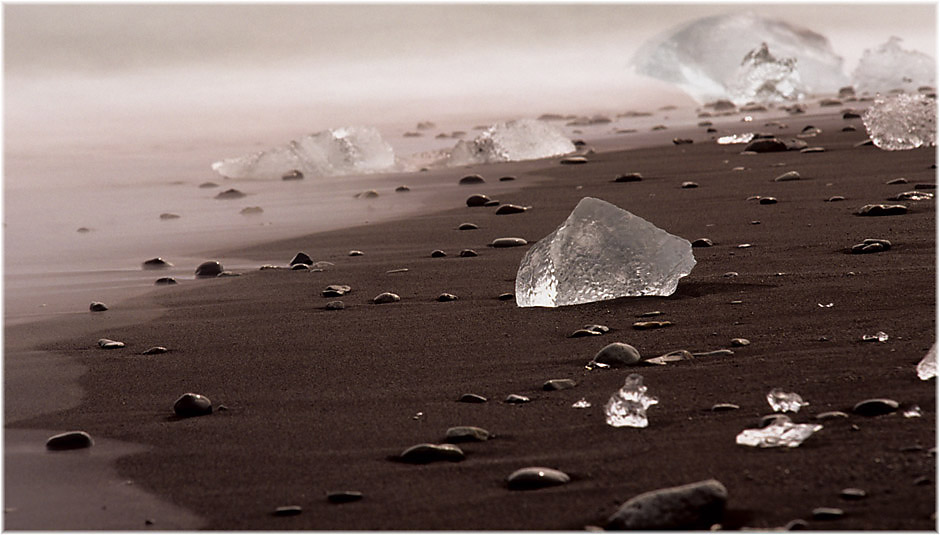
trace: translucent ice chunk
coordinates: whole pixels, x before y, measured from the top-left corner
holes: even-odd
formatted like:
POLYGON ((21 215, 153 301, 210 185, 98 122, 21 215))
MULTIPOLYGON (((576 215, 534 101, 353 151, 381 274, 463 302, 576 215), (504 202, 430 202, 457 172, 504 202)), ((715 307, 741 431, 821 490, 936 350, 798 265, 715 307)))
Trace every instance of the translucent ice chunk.
POLYGON ((867 342, 876 341, 882 343, 886 342, 889 338, 888 334, 882 331, 879 331, 872 335, 863 335, 861 340, 867 342))
POLYGON ((876 99, 863 116, 863 121, 873 143, 882 150, 906 150, 936 145, 936 122, 937 108, 936 99, 922 94, 899 94, 876 99))
POLYGON ((788 393, 779 388, 773 388, 767 395, 767 400, 774 412, 791 412, 795 413, 799 411, 801 407, 809 404, 802 400, 801 396, 795 393, 788 393))
POLYGON ((918 364, 917 367, 917 373, 919 378, 923 380, 927 380, 937 375, 936 352, 936 344, 934 344, 928 352, 918 364))
POLYGON ((770 53, 767 43, 762 43, 759 47, 752 50, 744 57, 738 70, 727 82, 728 97, 737 105, 742 105, 748 102, 779 102, 797 100, 803 97, 805 92, 800 75, 796 68, 796 58, 776 58, 770 53))
POLYGON ((750 51, 764 43, 779 57, 796 58, 796 66, 807 93, 836 93, 840 87, 848 85, 848 79, 842 72, 842 58, 835 54, 827 38, 804 27, 797 26, 783 20, 763 17, 751 12, 741 12, 700 18, 669 30, 645 42, 633 56, 631 63, 638 73, 675 84, 701 102, 726 98, 726 82, 734 77, 743 57, 750 51))
POLYGON ((305 176, 336 176, 371 173, 393 170, 396 164, 394 151, 383 139, 378 131, 371 127, 345 127, 306 135, 287 144, 249 155, 219 161, 212 164, 212 169, 224 177, 232 178, 279 179, 298 170, 305 176))
POLYGON ((922 416, 922 412, 921 408, 917 405, 913 405, 903 410, 902 414, 906 418, 916 418, 922 416))
POLYGON ((543 306, 554 307, 585 303, 627 296, 668 296, 674 292, 680 279, 689 274, 695 264, 690 242, 666 232, 643 219, 602 200, 585 196, 565 221, 553 232, 539 241, 525 253, 517 273, 515 291, 517 305, 521 307, 543 306))
POLYGON ((648 407, 658 403, 658 398, 646 395, 647 387, 643 385, 643 377, 638 374, 631 374, 627 378, 623 387, 612 395, 605 406, 606 423, 615 427, 629 427, 644 428, 648 426, 646 411, 648 407))
POLYGON ((920 86, 933 86, 936 82, 936 62, 931 56, 917 51, 903 49, 901 45, 902 39, 892 36, 888 41, 874 49, 866 49, 852 75, 852 81, 856 91, 874 93, 879 92, 886 93, 894 89, 903 89, 913 93, 920 86))
POLYGON ((740 134, 737 134, 719 137, 717 140, 717 144, 741 144, 750 142, 754 138, 755 134, 753 133, 744 133, 740 134))
POLYGON ((572 404, 572 408, 581 409, 587 408, 591 407, 591 403, 586 400, 586 399, 583 398, 578 401, 572 404))
POLYGON ((772 424, 760 429, 746 429, 736 436, 736 444, 764 448, 773 447, 797 447, 814 433, 823 428, 821 424, 796 424, 787 420, 779 420, 772 424))
POLYGON ((529 160, 561 155, 573 152, 577 149, 571 140, 567 138, 561 130, 546 122, 529 119, 522 119, 494 124, 473 140, 468 142, 462 140, 451 150, 448 166, 461 166, 473 164, 529 160))

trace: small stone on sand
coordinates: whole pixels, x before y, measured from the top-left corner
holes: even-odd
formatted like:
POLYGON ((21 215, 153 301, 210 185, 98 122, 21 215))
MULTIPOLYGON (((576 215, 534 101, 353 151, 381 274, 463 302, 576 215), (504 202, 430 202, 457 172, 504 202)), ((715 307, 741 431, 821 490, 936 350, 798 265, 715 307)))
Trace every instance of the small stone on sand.
POLYGON ((144 261, 142 264, 143 269, 151 270, 160 269, 164 269, 168 268, 173 267, 173 264, 161 258, 157 257, 144 261))
POLYGON ((680 138, 676 137, 678 138, 673 138, 672 141, 675 145, 690 144, 694 142, 692 139, 686 138, 680 138))
POLYGON ((483 396, 477 394, 471 393, 465 393, 458 398, 457 402, 468 403, 487 403, 487 398, 483 396))
POLYGON ((714 244, 712 240, 708 238, 701 238, 694 240, 691 244, 692 247, 712 247, 714 244))
POLYGON ((442 250, 436 250, 432 251, 430 256, 433 258, 437 258, 446 257, 446 253, 442 250))
POLYGON ((220 186, 216 183, 212 182, 206 182, 199 184, 198 188, 205 188, 203 189, 211 188, 215 188, 220 186))
POLYGON ((467 207, 479 207, 483 206, 490 201, 489 197, 483 194, 474 194, 467 198, 466 203, 467 207))
POLYGON ((606 530, 706 530, 721 520, 728 497, 727 489, 719 481, 712 479, 680 486, 655 490, 638 495, 623 503, 614 514, 607 519, 606 530))
POLYGON ((481 175, 473 174, 474 175, 469 175, 462 177, 459 181, 459 185, 470 185, 486 183, 484 179, 481 175))
POLYGON ((216 195, 215 199, 227 200, 232 199, 236 199, 245 198, 246 194, 234 188, 223 191, 216 195))
POLYGON ((773 182, 779 182, 800 180, 801 177, 799 173, 795 171, 790 171, 774 178, 773 182))
POLYGON ((125 344, 122 342, 109 339, 105 338, 102 338, 97 341, 98 346, 103 349, 113 349, 124 348, 125 344))
POLYGON ((875 253, 885 251, 890 249, 892 244, 889 240, 877 239, 866 239, 861 243, 853 245, 851 249, 851 253, 856 254, 864 254, 875 253))
POLYGON ((531 401, 528 397, 520 395, 514 394, 509 394, 504 401, 505 403, 514 404, 520 404, 527 403, 531 401))
POLYGON ((732 403, 717 403, 711 407, 711 411, 716 412, 721 412, 735 410, 740 409, 740 406, 732 403))
POLYGON ((345 306, 344 302, 339 300, 335 301, 331 301, 326 304, 325 307, 326 310, 344 310, 345 306))
POLYGON ((286 506, 280 506, 275 509, 272 513, 272 515, 280 517, 292 516, 296 516, 302 514, 302 510, 301 506, 295 505, 290 505, 286 506))
POLYGON ((522 213, 528 210, 527 208, 520 206, 512 204, 506 204, 499 206, 495 212, 496 215, 505 215, 522 213))
POLYGON ((175 278, 171 277, 163 277, 157 279, 154 284, 157 285, 173 285, 177 284, 177 282, 175 278))
POLYGON ((874 398, 861 401, 854 406, 852 410, 853 413, 865 416, 877 416, 896 412, 899 406, 898 402, 894 400, 882 398, 874 398))
POLYGON ((294 266, 292 265, 299 264, 312 265, 313 261, 310 256, 303 252, 297 252, 294 257, 290 260, 289 265, 294 266))
POLYGON ((212 414, 212 403, 208 398, 202 395, 193 393, 185 393, 176 400, 173 407, 174 412, 178 417, 185 418, 212 414))
POLYGON ((618 175, 613 181, 617 183, 630 182, 635 182, 642 181, 643 178, 642 174, 634 172, 635 173, 630 173, 618 175))
POLYGON ((508 292, 497 295, 497 299, 503 301, 513 300, 515 297, 514 293, 508 292))
POLYGON ((894 185, 907 184, 908 180, 907 179, 903 177, 899 177, 899 178, 892 179, 887 181, 886 184, 889 185, 894 185))
POLYGON ((841 411, 826 411, 816 415, 814 419, 821 420, 830 420, 847 418, 850 416, 846 413, 841 411))
POLYGON ((552 379, 547 381, 543 384, 542 389, 546 391, 552 391, 563 390, 567 389, 572 388, 576 386, 576 382, 571 379, 552 379))
POLYGON ((450 444, 438 444, 422 443, 408 448, 400 455, 399 459, 403 462, 415 464, 424 464, 443 461, 456 462, 462 461, 466 458, 464 452, 457 446, 450 444))
POLYGON ((140 353, 143 355, 149 355, 164 354, 170 351, 166 347, 162 346, 153 346, 140 353))
POLYGON ((499 181, 504 182, 508 181, 512 181, 516 180, 516 177, 514 176, 504 176, 500 178, 499 177, 499 181))
POLYGON ((362 492, 349 490, 345 491, 332 491, 327 494, 327 499, 330 503, 337 504, 349 503, 362 500, 364 496, 362 492))
POLYGON ((686 189, 696 188, 700 186, 695 182, 690 181, 686 181, 681 183, 681 188, 686 189))
POLYGON ((458 299, 456 295, 449 293, 443 293, 441 294, 435 299, 439 302, 447 302, 454 301, 458 299))
POLYGON ((603 333, 594 330, 584 329, 578 329, 566 336, 569 338, 575 338, 586 337, 599 336, 603 334, 603 333))
POLYGON ((260 214, 264 212, 263 208, 259 206, 248 206, 240 210, 240 214, 245 215, 251 215, 260 214))
POLYGON ((408 186, 404 185, 399 185, 401 186, 396 187, 394 191, 400 193, 406 192, 410 192, 410 188, 408 186))
POLYGON ((397 294, 389 292, 384 292, 373 298, 373 304, 383 304, 399 302, 402 299, 397 294))
POLYGON ((380 194, 375 190, 366 190, 355 195, 356 198, 365 198, 369 199, 373 198, 377 198, 380 194))
POLYGON ((844 201, 846 197, 842 196, 840 196, 836 195, 838 196, 833 196, 826 199, 826 202, 835 202, 844 201))
POLYGON ((819 507, 813 509, 812 514, 813 519, 818 520, 834 520, 844 517, 844 512, 842 509, 829 507, 819 507))
POLYGON ((735 338, 730 341, 732 347, 741 347, 745 346, 750 345, 751 342, 747 339, 743 338, 735 338))
POLYGON ((300 180, 304 178, 304 174, 300 170, 294 169, 284 174, 281 178, 286 181, 295 180, 300 180))
POLYGON ((588 158, 581 156, 572 156, 561 159, 559 163, 565 165, 575 165, 584 164, 588 163, 588 158))
POLYGON ((89 307, 90 311, 94 312, 98 312, 107 311, 108 307, 104 303, 95 301, 90 304, 89 307))
POLYGON ((570 482, 570 476, 561 471, 555 469, 543 467, 527 467, 515 471, 507 477, 507 485, 510 490, 533 490, 548 487, 561 485, 570 482))
POLYGON ((632 327, 637 330, 643 330, 656 329, 671 326, 674 324, 670 321, 641 321, 639 322, 634 322, 632 327))
POLYGON ((893 205, 877 204, 869 204, 860 208, 856 215, 861 216, 889 216, 906 214, 908 210, 907 206, 898 204, 893 205))
POLYGON ((502 248, 522 246, 528 245, 528 243, 525 239, 514 237, 504 237, 502 238, 498 238, 489 244, 491 247, 498 248, 502 248))
POLYGON ((340 297, 345 295, 351 291, 351 287, 347 285, 329 285, 320 293, 324 297, 340 297))
POLYGON ((595 355, 590 363, 597 363, 612 367, 616 367, 631 366, 637 364, 641 359, 640 354, 636 348, 628 344, 619 342, 614 342, 604 347, 599 351, 595 355))
POLYGON ((178 219, 182 217, 177 214, 171 213, 161 213, 159 217, 160 220, 173 220, 178 219))
POLYGON ((479 255, 474 251, 475 250, 470 249, 464 249, 459 252, 459 256, 462 257, 475 257, 479 255))
POLYGON ((840 491, 839 496, 846 500, 850 500, 855 501, 863 499, 868 496, 865 490, 858 488, 845 488, 840 491))
POLYGON ((364 252, 363 252, 359 250, 351 250, 346 254, 351 257, 360 256, 364 256, 364 252))
POLYGON ((463 223, 458 226, 458 230, 476 230, 480 228, 475 224, 467 222, 466 222, 464 223, 463 223))
POLYGON ((445 437, 446 442, 452 443, 471 442, 482 442, 488 440, 492 435, 485 429, 473 426, 458 426, 447 429, 445 437))
POLYGON ((53 451, 62 451, 88 448, 94 445, 94 441, 89 434, 83 431, 72 431, 55 435, 47 439, 46 444, 46 449, 53 451))
POLYGON ((217 261, 206 261, 198 266, 195 271, 195 276, 198 278, 209 278, 218 276, 223 270, 222 265, 217 261))

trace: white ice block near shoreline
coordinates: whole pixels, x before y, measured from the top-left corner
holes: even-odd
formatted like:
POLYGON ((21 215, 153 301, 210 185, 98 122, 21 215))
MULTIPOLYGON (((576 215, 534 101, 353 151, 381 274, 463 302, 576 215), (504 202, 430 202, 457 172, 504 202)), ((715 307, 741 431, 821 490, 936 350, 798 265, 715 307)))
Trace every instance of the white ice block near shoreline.
POLYGON ((770 51, 766 42, 748 53, 744 58, 737 72, 727 83, 728 96, 736 105, 743 105, 749 102, 773 103, 798 100, 803 98, 805 90, 795 58, 777 58, 770 51))
POLYGON ((863 116, 863 121, 873 143, 881 149, 890 151, 901 150, 908 150, 936 145, 936 128, 937 104, 935 98, 921 94, 898 94, 876 99, 863 116))
POLYGON ((493 124, 470 142, 460 140, 450 152, 448 166, 459 166, 488 163, 531 160, 567 154, 577 150, 572 141, 558 128, 546 122, 532 119, 521 119, 493 124))
POLYGON ((936 82, 936 62, 931 56, 917 51, 903 49, 901 45, 902 39, 892 36, 888 41, 874 49, 866 49, 852 75, 852 82, 857 92, 884 93, 897 89, 913 92, 922 86, 934 86, 936 82))
POLYGON ((675 292, 680 278, 689 274, 696 263, 688 240, 672 235, 649 222, 606 201, 585 196, 560 227, 530 248, 522 259, 516 276, 515 291, 517 305, 521 307, 554 307, 586 303, 628 296, 668 296, 675 292))

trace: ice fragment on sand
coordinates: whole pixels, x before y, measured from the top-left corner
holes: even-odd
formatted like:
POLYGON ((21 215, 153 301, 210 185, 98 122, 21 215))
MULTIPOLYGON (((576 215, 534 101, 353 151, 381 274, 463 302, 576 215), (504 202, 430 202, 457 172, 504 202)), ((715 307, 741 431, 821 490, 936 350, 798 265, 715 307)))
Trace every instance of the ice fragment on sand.
POLYGON ((606 423, 615 427, 629 427, 644 428, 648 426, 646 411, 648 407, 658 403, 657 397, 646 395, 647 387, 643 385, 643 377, 638 374, 631 374, 627 378, 623 387, 612 395, 605 406, 606 423))
POLYGON ((882 343, 886 342, 889 338, 888 334, 882 331, 879 331, 872 335, 866 335, 868 334, 862 336, 862 341, 867 342, 878 341, 876 342, 882 343))
POLYGON ((576 151, 576 147, 557 127, 542 121, 527 119, 522 119, 505 122, 496 123, 484 131, 472 141, 459 141, 450 152, 448 166, 459 166, 482 163, 530 160, 566 154, 576 151))
POLYGON ((788 393, 779 388, 773 388, 767 395, 767 400, 772 409, 776 412, 791 412, 795 413, 799 411, 801 407, 809 404, 802 400, 801 396, 795 393, 788 393))
POLYGON ((643 219, 602 200, 588 197, 582 199, 562 225, 529 249, 521 261, 516 277, 515 292, 517 305, 521 307, 541 306, 552 307, 578 304, 629 296, 657 295, 668 296, 675 292, 679 279, 689 274, 695 264, 690 242, 666 232, 643 219))
POLYGON ((753 133, 744 133, 740 134, 736 134, 719 137, 717 140, 717 144, 741 144, 750 142, 754 138, 755 134, 753 133))
POLYGON ((914 418, 922 416, 922 412, 921 408, 917 405, 913 405, 903 410, 902 415, 906 418, 914 418))
POLYGON ((917 373, 919 378, 923 380, 927 380, 937 375, 936 354, 936 344, 934 344, 929 351, 917 365, 917 373))
POLYGON ((587 399, 581 398, 580 400, 572 404, 572 408, 581 409, 587 408, 591 407, 591 403, 586 400, 587 399))
POLYGON ((822 428, 822 424, 796 424, 790 421, 781 419, 761 429, 746 429, 736 436, 736 444, 764 448, 771 447, 797 447, 814 433, 822 428))
POLYGON ((936 120, 937 108, 936 99, 922 94, 899 94, 876 99, 863 116, 863 121, 873 144, 884 150, 908 150, 936 144, 936 120))
POLYGON ((249 155, 222 160, 212 164, 212 169, 222 176, 231 178, 281 179, 286 173, 299 172, 306 176, 336 176, 379 172, 393 169, 396 163, 394 151, 383 139, 378 131, 371 127, 346 127, 322 131, 301 137, 287 144, 249 155))
POLYGON ((752 50, 745 55, 738 70, 728 82, 728 96, 735 103, 739 105, 749 102, 781 102, 801 99, 805 92, 800 75, 796 68, 797 62, 794 57, 776 58, 770 53, 768 45, 765 41, 758 47, 752 50))
POLYGON ((935 84, 936 66, 934 59, 926 54, 911 50, 906 50, 901 47, 902 39, 892 36, 889 40, 874 49, 866 49, 857 66, 852 73, 853 85, 857 91, 874 93, 879 92, 885 93, 894 89, 903 89, 907 91, 915 91, 920 86, 935 84))

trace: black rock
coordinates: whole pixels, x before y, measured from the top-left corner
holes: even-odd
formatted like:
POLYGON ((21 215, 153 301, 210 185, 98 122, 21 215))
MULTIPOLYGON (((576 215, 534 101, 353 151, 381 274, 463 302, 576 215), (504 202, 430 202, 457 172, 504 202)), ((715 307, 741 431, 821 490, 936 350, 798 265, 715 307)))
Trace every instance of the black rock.
POLYGON ((159 217, 159 219, 164 220, 173 220, 178 219, 182 217, 177 214, 171 213, 161 213, 159 217))
POLYGON ((447 257, 446 253, 442 250, 434 250, 435 251, 432 251, 430 256, 433 258, 447 257))
POLYGON ((345 295, 351 291, 351 287, 347 285, 330 285, 320 293, 324 297, 340 297, 345 295))
POLYGON ((527 403, 531 401, 528 397, 520 395, 514 394, 510 394, 504 401, 505 403, 514 404, 520 404, 527 403))
POLYGON ((577 383, 571 379, 553 379, 547 381, 543 384, 542 389, 546 391, 554 391, 563 390, 575 387, 577 383))
POLYGON ((406 192, 410 192, 410 188, 408 186, 404 185, 399 185, 401 186, 396 187, 394 191, 400 193, 406 192))
POLYGON ((486 182, 483 177, 477 174, 472 175, 468 175, 463 177, 459 180, 459 185, 467 185, 482 184, 486 182))
POLYGON ((91 303, 89 307, 90 311, 94 312, 98 312, 107 311, 108 307, 103 303, 95 301, 91 303))
POLYGON ((153 270, 158 269, 164 269, 168 268, 173 267, 173 264, 161 258, 157 257, 144 261, 142 264, 143 269, 153 270))
POLYGON ((860 208, 856 215, 861 216, 889 216, 906 214, 908 210, 907 206, 898 204, 894 205, 876 204, 869 204, 860 208))
POLYGON ((310 256, 303 252, 298 252, 291 260, 288 264, 292 266, 296 264, 304 264, 309 266, 314 263, 310 256))
POLYGON ((508 181, 512 181, 516 180, 516 177, 514 176, 504 176, 500 178, 499 177, 499 181, 504 182, 508 181))
POLYGON ((515 298, 514 293, 508 292, 500 294, 497 298, 498 300, 505 301, 512 300, 515 298))
POLYGON ((176 400, 173 407, 174 413, 178 416, 183 418, 207 415, 212 413, 212 403, 207 397, 193 393, 186 393, 176 400))
POLYGON ((245 198, 246 194, 236 189, 228 189, 217 194, 215 198, 225 200, 232 199, 236 199, 245 198))
POLYGON ((459 256, 462 257, 475 257, 479 255, 474 251, 475 250, 470 249, 464 249, 459 252, 459 256))
POLYGON ((676 145, 688 144, 692 144, 694 140, 687 138, 673 138, 672 142, 676 145))
POLYGON ((727 490, 719 481, 713 479, 681 486, 655 490, 638 495, 625 502, 607 521, 606 529, 631 530, 706 530, 720 521, 724 513, 728 495, 727 490))
POLYGON ((874 398, 861 401, 854 406, 852 410, 853 413, 865 416, 877 416, 896 412, 899 406, 898 402, 890 399, 882 398, 874 398))
POLYGON ((481 194, 474 194, 467 198, 466 203, 467 207, 478 207, 483 206, 491 200, 488 196, 481 194))
POLYGON ((760 197, 758 200, 759 204, 766 205, 775 204, 779 201, 774 197, 760 197))
POLYGON ((443 293, 441 294, 435 299, 439 302, 449 302, 457 300, 459 298, 455 295, 450 293, 443 293))
POLYGON ((217 261, 206 261, 198 266, 195 271, 196 278, 206 278, 215 277, 222 273, 223 269, 222 265, 217 261))
POLYGON ((613 181, 614 182, 622 183, 623 182, 635 182, 642 181, 643 177, 640 173, 634 173, 630 173, 618 175, 613 181))
POLYGON ((467 222, 466 222, 464 223, 463 223, 458 226, 458 230, 476 230, 480 228, 475 224, 467 222))
POLYGON ((523 246, 528 245, 528 243, 525 239, 516 237, 505 237, 501 238, 498 238, 492 241, 489 245, 490 247, 499 248, 503 248, 523 246))
POLYGON ((524 207, 512 204, 506 204, 499 206, 495 212, 496 215, 504 215, 522 213, 526 211, 526 208, 524 207))
POLYGON ((62 451, 89 448, 95 443, 89 434, 83 431, 72 431, 55 435, 46 440, 46 449, 53 451, 62 451))
POLYGON ((465 393, 458 398, 457 402, 470 403, 487 403, 487 398, 483 396, 477 394, 469 393, 465 393))
POLYGON ((445 438, 446 442, 452 443, 473 442, 482 442, 491 438, 491 434, 485 429, 473 426, 458 426, 449 428, 446 432, 445 438))
POLYGON ((302 514, 302 508, 297 505, 290 505, 288 506, 281 506, 276 508, 272 513, 272 515, 281 517, 290 516, 296 516, 302 514))
POLYGON ((407 449, 399 456, 399 460, 403 462, 415 464, 424 464, 443 461, 456 462, 462 461, 466 458, 464 452, 457 446, 450 444, 437 444, 423 443, 411 447, 407 449))
POLYGON ((293 180, 300 180, 304 178, 304 174, 299 170, 294 169, 283 175, 282 176, 282 180, 288 181, 293 180))
POLYGON ((684 181, 686 182, 682 182, 681 187, 682 188, 686 189, 695 188, 699 187, 698 183, 690 181, 684 181))
POLYGON ((327 499, 330 503, 337 504, 349 503, 362 500, 364 496, 362 492, 349 490, 345 491, 335 491, 327 493, 327 499))
POLYGON ((548 487, 561 485, 570 482, 570 476, 561 471, 555 469, 543 467, 527 467, 515 471, 507 477, 507 485, 510 490, 533 490, 548 487))
POLYGON ((820 507, 813 509, 812 514, 813 519, 818 520, 834 520, 844 517, 844 512, 842 509, 829 507, 820 507))
POLYGON ((777 152, 782 152, 788 150, 786 143, 776 138, 765 138, 763 139, 757 139, 753 140, 745 146, 744 151, 760 153, 777 152))
POLYGON ((714 244, 711 239, 707 238, 701 238, 694 240, 691 244, 692 247, 712 247, 714 244))
POLYGON ((155 281, 155 285, 174 285, 178 283, 175 278, 171 277, 161 277, 163 278, 159 278, 155 281))

